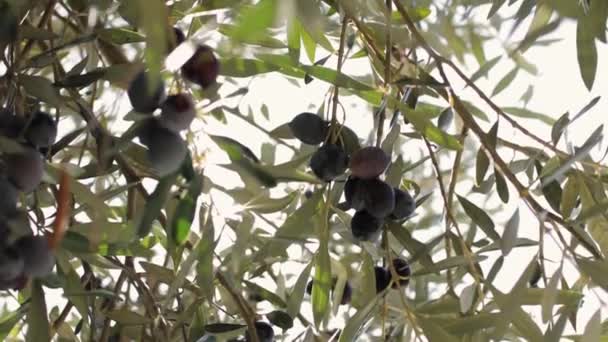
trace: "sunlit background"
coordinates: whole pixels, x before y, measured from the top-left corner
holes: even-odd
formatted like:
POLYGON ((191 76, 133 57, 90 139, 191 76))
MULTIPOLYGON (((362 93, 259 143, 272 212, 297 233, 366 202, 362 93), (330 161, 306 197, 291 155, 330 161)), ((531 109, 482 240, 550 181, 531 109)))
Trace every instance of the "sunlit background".
MULTIPOLYGON (((239 175, 220 166, 230 162, 225 153, 214 144, 206 134, 219 134, 233 138, 247 146, 266 163, 281 163, 289 160, 293 154, 290 148, 279 144, 274 155, 268 145, 276 143, 266 134, 303 111, 318 112, 331 86, 317 79, 307 85, 300 80, 288 80, 283 76, 271 73, 249 79, 219 79, 224 83, 220 92, 223 97, 245 87, 247 92, 222 100, 210 107, 199 103, 199 117, 188 134, 196 143, 192 147, 196 155, 195 162, 215 184, 230 189, 243 185, 239 175), (253 127, 243 118, 225 111, 227 123, 221 122, 206 114, 219 105, 239 108, 242 113, 251 113, 260 127, 253 127)), ((604 95, 608 93, 608 63, 604 63, 608 55, 606 45, 598 45, 599 68, 593 91, 587 91, 579 75, 576 55, 575 24, 566 20, 549 38, 560 38, 559 42, 541 47, 533 47, 525 54, 529 61, 538 67, 538 75, 533 75, 521 70, 508 88, 492 99, 500 105, 524 107, 557 118, 566 112, 575 113, 597 96, 602 96, 598 103, 585 115, 569 126, 566 136, 568 144, 560 144, 561 149, 571 151, 572 147, 582 144, 599 125, 608 123, 608 103, 604 95), (534 85, 534 94, 526 105, 521 98, 530 85, 534 85)), ((244 208, 219 189, 210 189, 209 194, 200 198, 201 203, 213 204, 216 235, 223 231, 217 251, 219 255, 235 241, 234 232, 222 228, 226 220, 236 218, 244 208)), ((340 100, 344 109, 345 123, 369 143, 373 140, 373 108, 356 96, 342 96, 340 100)), ((287 281, 276 289, 274 281, 267 281, 264 286, 281 294, 291 287, 317 247, 312 243, 302 247, 292 247, 288 250, 294 261, 275 266, 276 272, 284 274, 287 281)), ((500 271, 496 283, 500 290, 508 292, 537 251, 537 247, 515 249, 505 260, 505 267, 500 271)), ((511 188, 511 199, 507 206, 493 214, 499 234, 505 222, 518 206, 522 215, 519 236, 537 240, 539 231, 538 221, 522 203, 515 198, 515 191, 511 188)), ((108 92, 103 100, 98 102, 96 110, 114 114, 118 120, 112 130, 130 126, 131 121, 123 120, 132 109, 125 93, 108 92)), ((416 169, 412 178, 430 180, 421 184, 421 194, 432 193, 430 209, 441 212, 442 202, 435 185, 433 169, 427 164, 416 169)), ((578 314, 578 327, 583 327, 591 315, 604 304, 605 294, 595 290, 586 290, 584 300, 578 314)), ((477 83, 481 89, 490 92, 499 80, 512 69, 513 65, 506 57, 490 73, 490 77, 480 79, 477 83)), ((420 143, 412 142, 393 154, 402 154, 406 162, 416 161, 428 153, 420 143)), ((351 76, 369 75, 369 62, 364 58, 347 60, 343 70, 351 76)), ((497 116, 460 83, 454 84, 458 93, 484 110, 491 120, 484 127, 487 131, 497 116)), ((422 241, 428 241, 444 229, 444 222, 441 216, 435 223, 415 231, 414 236, 422 241)), ((503 120, 500 124, 500 138, 523 145, 530 144, 529 139, 516 132, 503 120)), ((546 254, 549 276, 559 267, 561 252, 549 238, 546 254)), ((550 141, 550 126, 537 120, 524 120, 525 128, 550 141)), ((269 191, 275 197, 281 197, 293 191, 303 192, 314 188, 309 185, 292 183, 269 191)), ((270 236, 274 232, 273 224, 280 225, 286 217, 272 214, 267 223, 256 217, 254 227, 266 230, 270 236)), ((472 194, 469 199, 488 208, 497 208, 500 204, 496 195, 472 194)), ((47 294, 48 307, 63 306, 62 290, 49 290, 47 294)), ((495 46, 486 45, 487 59, 506 54, 504 48, 494 41, 495 46)), ((338 329, 355 309, 348 312, 342 307, 337 317, 329 326, 338 329)), ((568 260, 562 265, 567 279, 578 279, 576 268, 568 260)), ((522 38, 531 19, 527 19, 509 40, 517 40, 522 38)), ((601 144, 590 153, 596 161, 603 158, 606 146, 601 144)), ((468 195, 472 182, 459 182, 455 192, 468 195)), ((203 40, 209 45, 215 34, 202 31, 192 39, 203 40)), ((463 66, 470 76, 479 67, 472 57, 463 66)), ((305 301, 302 312, 312 322, 312 313, 309 302, 305 301)), ((498 252, 482 264, 483 272, 488 272, 498 252)), ((60 122, 60 135, 72 128, 72 122, 60 122)), ((440 159, 442 170, 451 168, 451 159, 440 159)), ((260 304, 260 312, 272 311, 272 305, 260 304)), ((457 120, 451 125, 450 132, 457 133, 460 127, 457 120)), ((160 247, 154 260, 162 263, 164 259, 160 247)), ((500 13, 505 17, 516 10, 505 7, 500 13)), ((517 156, 509 152, 502 150, 506 161, 517 156)), ((297 148, 297 140, 287 140, 283 143, 297 148)), ((325 64, 329 67, 335 67, 335 55, 325 64)), ((17 308, 17 300, 6 302, 9 308, 17 308)), ((484 16, 488 7, 479 7, 478 16, 484 16)), ((540 309, 532 312, 535 319, 540 323, 540 309)), ((302 332, 295 328, 286 341, 302 332)), ((412 130, 400 120, 402 132, 412 130)), ((326 51, 318 51, 315 59, 325 57, 326 51)), ((151 190, 156 182, 150 181, 145 184, 151 190)), ((499 32, 506 41, 509 31, 499 32)), ((457 292, 461 291, 467 284, 457 285, 457 292)), ((217 18, 221 23, 223 13, 217 12, 217 18)), ((474 171, 474 160, 471 160, 471 175, 474 171)), ((410 224, 415 226, 418 222, 415 217, 410 224)), ((477 147, 468 146, 474 152, 477 147)))

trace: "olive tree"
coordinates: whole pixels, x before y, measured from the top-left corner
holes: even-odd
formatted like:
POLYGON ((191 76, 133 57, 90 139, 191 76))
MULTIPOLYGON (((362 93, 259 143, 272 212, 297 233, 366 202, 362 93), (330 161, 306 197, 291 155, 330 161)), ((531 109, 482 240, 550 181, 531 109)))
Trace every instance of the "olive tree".
POLYGON ((606 169, 602 125, 586 132, 569 132, 571 125, 600 102, 574 98, 562 115, 528 107, 537 90, 532 84, 524 92, 511 86, 518 75, 531 79, 544 69, 529 62, 530 51, 559 42, 565 25, 576 25, 575 52, 578 63, 564 63, 563 68, 580 70, 580 81, 566 86, 592 91, 598 68, 598 48, 606 42, 608 2, 599 0, 255 0, 45 0, 0 0, 1 101, 0 130, 0 296, 5 304, 0 312, 0 334, 4 340, 159 341, 359 341, 363 340, 470 341, 502 340, 557 341, 564 337, 584 341, 607 339, 600 309, 582 318, 583 302, 602 301, 608 288, 606 169), (574 133, 584 136, 581 145, 569 139, 574 133))

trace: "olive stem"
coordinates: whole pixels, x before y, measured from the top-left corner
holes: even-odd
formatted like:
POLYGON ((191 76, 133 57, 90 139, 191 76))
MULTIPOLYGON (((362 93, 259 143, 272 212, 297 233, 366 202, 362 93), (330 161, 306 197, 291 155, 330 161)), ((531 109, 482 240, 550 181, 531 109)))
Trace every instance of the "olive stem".
POLYGON ((255 325, 255 317, 253 311, 247 304, 244 298, 238 293, 234 289, 222 273, 218 271, 215 276, 223 287, 225 288, 236 303, 242 315, 246 322, 249 331, 249 335, 251 342, 260 342, 255 325))
MULTIPOLYGON (((385 37, 386 43, 385 48, 384 71, 384 86, 388 96, 390 93, 391 71, 391 49, 392 45, 391 26, 392 0, 386 0, 386 7, 385 11, 386 27, 385 37)), ((377 130, 376 135, 376 147, 380 147, 382 140, 384 128, 384 124, 386 117, 386 106, 383 106, 379 113, 377 130)))
MULTIPOLYGON (((339 99, 339 87, 336 85, 334 85, 334 90, 332 102, 331 132, 331 142, 335 143, 338 137, 337 127, 337 111, 339 99)), ((347 17, 345 16, 342 21, 338 54, 337 68, 336 69, 337 74, 340 74, 343 64, 343 57, 344 53, 345 39, 347 24, 347 17)))

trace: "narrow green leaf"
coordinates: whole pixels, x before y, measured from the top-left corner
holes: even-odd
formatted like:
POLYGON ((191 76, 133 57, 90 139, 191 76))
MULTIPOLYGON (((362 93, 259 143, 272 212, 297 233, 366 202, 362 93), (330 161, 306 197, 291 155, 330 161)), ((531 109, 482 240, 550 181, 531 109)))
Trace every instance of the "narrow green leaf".
POLYGON ((514 68, 503 77, 497 84, 493 90, 491 95, 492 97, 500 93, 510 85, 517 75, 517 74, 519 70, 518 68, 514 68))
POLYGON ((95 31, 99 38, 105 41, 110 43, 119 45, 126 44, 137 43, 145 41, 145 36, 138 32, 132 30, 128 27, 114 27, 110 28, 106 28, 95 31))
POLYGON ((480 148, 477 153, 476 158, 476 183, 478 186, 481 185, 484 180, 486 174, 488 170, 490 161, 487 155, 484 150, 480 148))
POLYGON ((579 192, 577 179, 573 177, 568 177, 563 189, 562 193, 562 197, 560 203, 560 211, 564 219, 568 219, 576 205, 579 192))
POLYGON ((0 340, 6 340, 6 338, 12 330, 17 323, 23 319, 23 318, 28 312, 27 307, 28 309, 29 305, 23 305, 15 311, 5 314, 0 321, 0 340))
POLYGON ((380 301, 381 295, 377 295, 362 308, 358 310, 356 314, 349 319, 340 335, 338 342, 346 342, 357 341, 359 334, 359 332, 367 320, 368 320, 369 316, 376 307, 380 301))
POLYGON ((156 89, 158 83, 162 82, 161 77, 161 70, 168 48, 168 31, 169 13, 165 1, 159 0, 137 0, 137 8, 140 13, 146 13, 137 17, 146 35, 145 56, 145 60, 149 70, 150 81, 148 90, 156 89))
POLYGON ((571 156, 566 160, 557 168, 550 173, 551 174, 546 174, 544 180, 543 178, 543 183, 546 184, 558 179, 573 166, 573 164, 577 162, 586 158, 591 151, 596 145, 602 141, 603 137, 603 125, 600 125, 589 137, 585 142, 580 148, 576 149, 575 154, 571 156))
POLYGON ((287 38, 289 55, 294 63, 299 63, 300 58, 301 34, 301 27, 297 20, 294 16, 288 17, 287 30, 287 38))
POLYGON ((181 198, 173 215, 171 226, 170 234, 168 234, 174 242, 180 245, 186 241, 189 234, 196 210, 196 204, 203 187, 203 178, 201 175, 197 175, 190 183, 189 187, 183 198, 181 198))
POLYGON ((27 94, 36 98, 54 107, 62 107, 63 103, 58 91, 53 85, 51 81, 44 77, 38 76, 32 76, 23 74, 19 76, 19 82, 24 88, 27 94))
POLYGON ((558 289, 557 288, 560 279, 562 275, 561 266, 552 276, 544 291, 542 300, 541 304, 542 312, 541 310, 543 323, 547 323, 548 321, 552 319, 553 311, 553 307, 555 303, 558 289))
POLYGON ((553 124, 551 132, 551 136, 553 144, 556 145, 559 141, 563 132, 570 123, 571 122, 569 118, 569 113, 565 112, 567 113, 564 114, 553 124))
MULTIPOLYGON (((314 321, 316 326, 320 327, 321 323, 325 320, 329 312, 330 306, 330 291, 332 284, 332 279, 331 262, 329 254, 329 230, 327 218, 319 212, 318 212, 314 220, 317 229, 319 241, 319 248, 315 257, 315 273, 312 292, 312 304, 314 321)), ((318 203, 321 206, 327 205, 322 201, 318 203)))
POLYGON ((32 342, 49 341, 51 340, 49 323, 47 315, 47 309, 45 299, 45 295, 40 280, 34 279, 31 284, 31 300, 27 316, 27 321, 28 327, 26 337, 26 342, 32 342))
POLYGON ((225 76, 234 77, 249 77, 270 72, 276 71, 280 69, 278 66, 259 60, 233 57, 235 58, 222 59, 221 62, 220 74, 225 76))
POLYGON ((278 0, 262 0, 253 5, 247 5, 242 7, 236 20, 236 24, 231 35, 232 38, 237 40, 242 39, 255 39, 263 36, 267 29, 269 27, 275 22, 278 0))
POLYGON ((418 321, 425 335, 429 341, 435 341, 456 342, 460 340, 450 334, 432 320, 432 319, 420 316, 419 315, 418 321))
POLYGON ((287 313, 294 319, 300 311, 301 304, 303 300, 308 280, 309 280, 310 276, 311 269, 313 264, 309 263, 299 276, 291 292, 287 301, 287 313))
POLYGON ((153 193, 149 197, 145 204, 143 212, 138 221, 137 225, 137 235, 140 237, 144 237, 150 233, 153 222, 157 219, 169 196, 171 189, 177 178, 176 173, 163 178, 159 181, 153 193))
POLYGON ((244 205, 245 210, 250 210, 261 213, 271 213, 283 210, 297 197, 297 192, 290 192, 287 196, 279 198, 270 198, 265 195, 257 196, 250 201, 244 205))
POLYGON ((469 257, 458 256, 450 257, 444 259, 437 262, 431 267, 427 267, 414 271, 412 274, 413 277, 432 273, 436 273, 448 269, 468 265, 472 262, 474 264, 486 259, 485 256, 474 255, 469 257))
POLYGON ((321 66, 317 65, 302 65, 301 69, 311 76, 316 78, 327 82, 339 87, 356 90, 366 91, 373 90, 373 87, 360 82, 344 74, 339 73, 335 70, 321 66))
POLYGON ((457 138, 442 131, 429 120, 428 116, 419 111, 409 108, 404 104, 391 97, 389 100, 389 105, 396 107, 403 113, 405 119, 407 120, 415 127, 416 131, 420 133, 433 142, 434 142, 443 147, 454 150, 460 150, 462 147, 457 138))
POLYGON ((457 194, 457 197, 465 212, 473 221, 476 225, 480 227, 489 238, 495 241, 499 241, 500 237, 494 228, 495 228, 494 222, 492 220, 485 212, 474 204, 463 197, 457 194))
POLYGON ((199 216, 200 228, 202 235, 198 252, 198 263, 196 269, 196 279, 197 283, 202 290, 209 302, 213 302, 214 292, 214 280, 213 263, 214 251, 216 244, 214 241, 215 237, 215 233, 212 216, 211 215, 211 208, 204 210, 200 209, 199 216))
POLYGON ((514 246, 516 242, 519 228, 519 209, 516 209, 512 216, 506 223, 505 227, 501 241, 501 247, 502 255, 504 256, 508 255, 514 246))
POLYGON ((498 63, 502 57, 501 55, 498 56, 493 58, 489 60, 482 65, 481 65, 479 69, 472 74, 471 79, 474 82, 480 78, 483 77, 487 77, 489 72, 494 66, 498 64, 498 63))
POLYGON ((604 289, 604 290, 608 290, 608 264, 606 261, 602 261, 592 260, 580 258, 575 258, 582 272, 589 277, 590 277, 593 282, 604 289))
POLYGON ((494 172, 496 187, 498 194, 503 203, 508 203, 509 199, 509 191, 506 180, 504 178, 502 174, 496 169, 495 168, 494 172))
POLYGON ((577 24, 576 41, 578 62, 581 76, 587 89, 591 90, 593 86, 597 69, 597 62, 598 57, 594 33, 587 20, 579 20, 577 24))
POLYGON ((506 0, 492 0, 492 6, 489 11, 487 17, 489 19, 496 14, 499 9, 506 3, 506 0))
POLYGON ((106 316, 110 319, 122 325, 128 326, 132 325, 139 326, 151 323, 151 319, 133 311, 129 310, 125 308, 125 309, 114 310, 106 313, 106 316))
POLYGON ((505 107, 501 109, 507 113, 511 115, 523 118, 526 118, 538 120, 547 124, 551 125, 556 121, 552 117, 545 114, 540 113, 529 110, 528 109, 512 107, 505 107))
POLYGON ((600 341, 600 336, 602 332, 601 309, 598 309, 590 319, 585 327, 582 337, 580 341, 583 342, 591 342, 600 341))

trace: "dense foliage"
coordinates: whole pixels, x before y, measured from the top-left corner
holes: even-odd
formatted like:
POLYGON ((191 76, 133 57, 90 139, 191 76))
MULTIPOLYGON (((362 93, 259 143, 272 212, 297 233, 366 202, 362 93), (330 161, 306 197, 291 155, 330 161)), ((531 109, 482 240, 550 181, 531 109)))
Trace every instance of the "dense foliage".
POLYGON ((532 85, 523 93, 509 87, 519 74, 537 75, 542 68, 526 60, 530 50, 557 42, 564 23, 575 23, 578 65, 582 82, 567 86, 593 88, 598 71, 598 45, 606 43, 608 1, 596 0, 173 0, 0 0, 0 101, 0 297, 6 304, 0 313, 0 339, 36 341, 213 341, 217 340, 284 341, 475 341, 498 340, 557 341, 564 337, 587 342, 608 339, 599 311, 580 320, 582 304, 603 298, 608 287, 606 167, 602 150, 603 125, 585 134, 585 142, 578 147, 568 139, 570 124, 592 110, 600 97, 589 102, 572 99, 576 114, 548 115, 526 108, 536 91, 532 85), (265 101, 283 96, 282 81, 303 89, 312 87, 326 89, 325 98, 308 99, 315 108, 279 113, 265 101), (249 94, 263 78, 277 84, 264 92, 270 99, 254 99, 249 94), (347 102, 365 108, 364 126, 353 116, 347 102), (504 91, 514 94, 510 103, 498 105, 495 98, 504 91), (481 81, 494 85, 490 92, 479 85, 481 81), (504 76, 494 70, 512 65, 504 76))

